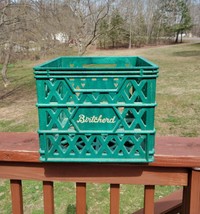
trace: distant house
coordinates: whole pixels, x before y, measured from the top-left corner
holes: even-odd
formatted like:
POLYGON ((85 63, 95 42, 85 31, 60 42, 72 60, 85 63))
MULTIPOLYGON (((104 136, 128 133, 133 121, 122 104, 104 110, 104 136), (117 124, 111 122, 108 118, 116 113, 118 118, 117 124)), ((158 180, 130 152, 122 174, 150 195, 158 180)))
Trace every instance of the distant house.
POLYGON ((58 33, 57 33, 53 35, 52 34, 52 39, 55 39, 61 43, 68 43, 69 41, 69 37, 66 33, 60 32, 58 33))

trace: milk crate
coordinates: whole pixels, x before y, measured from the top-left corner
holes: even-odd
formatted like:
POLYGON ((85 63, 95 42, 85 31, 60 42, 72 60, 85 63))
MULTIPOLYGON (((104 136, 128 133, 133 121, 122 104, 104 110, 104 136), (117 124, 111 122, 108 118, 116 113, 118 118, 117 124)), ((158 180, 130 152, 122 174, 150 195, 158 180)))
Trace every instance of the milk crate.
POLYGON ((138 163, 151 162, 154 160, 154 145, 155 137, 154 118, 156 86, 156 79, 158 75, 158 66, 141 57, 135 56, 129 57, 60 57, 34 67, 34 71, 36 80, 37 96, 37 102, 39 121, 40 161, 49 162, 134 162, 138 163))

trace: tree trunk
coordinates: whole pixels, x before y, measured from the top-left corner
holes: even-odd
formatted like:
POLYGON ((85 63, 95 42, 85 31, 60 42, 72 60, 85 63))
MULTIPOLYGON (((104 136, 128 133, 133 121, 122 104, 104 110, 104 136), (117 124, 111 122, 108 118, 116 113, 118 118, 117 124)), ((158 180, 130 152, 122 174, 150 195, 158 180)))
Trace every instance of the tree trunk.
POLYGON ((181 41, 180 41, 182 44, 182 37, 183 33, 181 31, 181 41))
POLYGON ((133 48, 132 47, 132 37, 131 39, 132 36, 130 31, 129 42, 129 49, 133 48))
POLYGON ((3 81, 5 87, 7 87, 10 82, 8 79, 7 74, 7 69, 11 55, 11 50, 9 47, 9 49, 5 57, 5 58, 1 72, 3 81))
POLYGON ((112 44, 113 49, 115 47, 115 43, 113 39, 112 44))
POLYGON ((129 31, 129 49, 133 48, 132 47, 132 33, 131 24, 130 22, 129 31))
POLYGON ((176 36, 175 43, 178 43, 179 31, 177 31, 176 36))

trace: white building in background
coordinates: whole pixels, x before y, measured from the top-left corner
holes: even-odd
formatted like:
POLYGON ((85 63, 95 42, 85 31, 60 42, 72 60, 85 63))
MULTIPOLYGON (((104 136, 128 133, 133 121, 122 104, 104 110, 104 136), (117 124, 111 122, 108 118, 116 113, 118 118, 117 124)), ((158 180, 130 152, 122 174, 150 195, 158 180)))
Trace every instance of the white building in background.
POLYGON ((58 33, 57 33, 53 35, 52 34, 52 39, 55 39, 61 43, 67 43, 69 40, 69 36, 67 34, 60 32, 58 33))

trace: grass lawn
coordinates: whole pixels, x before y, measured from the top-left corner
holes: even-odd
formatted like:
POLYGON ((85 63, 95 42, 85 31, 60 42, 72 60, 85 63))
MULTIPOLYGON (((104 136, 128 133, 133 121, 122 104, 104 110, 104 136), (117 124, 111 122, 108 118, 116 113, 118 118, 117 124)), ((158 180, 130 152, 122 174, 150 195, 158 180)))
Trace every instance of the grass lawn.
MULTIPOLYGON (((166 135, 187 136, 200 136, 199 122, 200 114, 200 59, 200 43, 193 44, 187 43, 186 44, 156 47, 127 50, 110 50, 106 51, 102 50, 88 52, 88 55, 137 55, 145 57, 156 64, 160 67, 159 77, 157 80, 157 102, 155 124, 157 131, 157 135, 168 136, 166 135)), ((33 66, 43 61, 23 61, 10 65, 8 74, 11 84, 6 88, 3 87, 2 81, 0 78, 0 131, 32 131, 36 132, 38 127, 37 110, 35 106, 36 101, 35 82, 32 69, 33 66)), ((88 184, 87 205, 88 214, 96 213, 99 214, 109 213, 109 186, 106 184, 101 185, 93 184, 88 184)), ((61 214, 71 214, 75 213, 75 183, 65 183, 55 182, 55 199, 56 213, 61 214)), ((25 214, 42 214, 42 186, 41 182, 29 181, 23 181, 25 214)), ((129 185, 121 185, 121 213, 124 214, 130 213, 142 206, 143 202, 142 200, 143 190, 141 186, 129 185)), ((0 214, 10 214, 11 210, 9 190, 9 181, 4 180, 0 180, 0 214)), ((156 189, 156 199, 163 196, 179 187, 166 187, 158 186, 156 189)))

